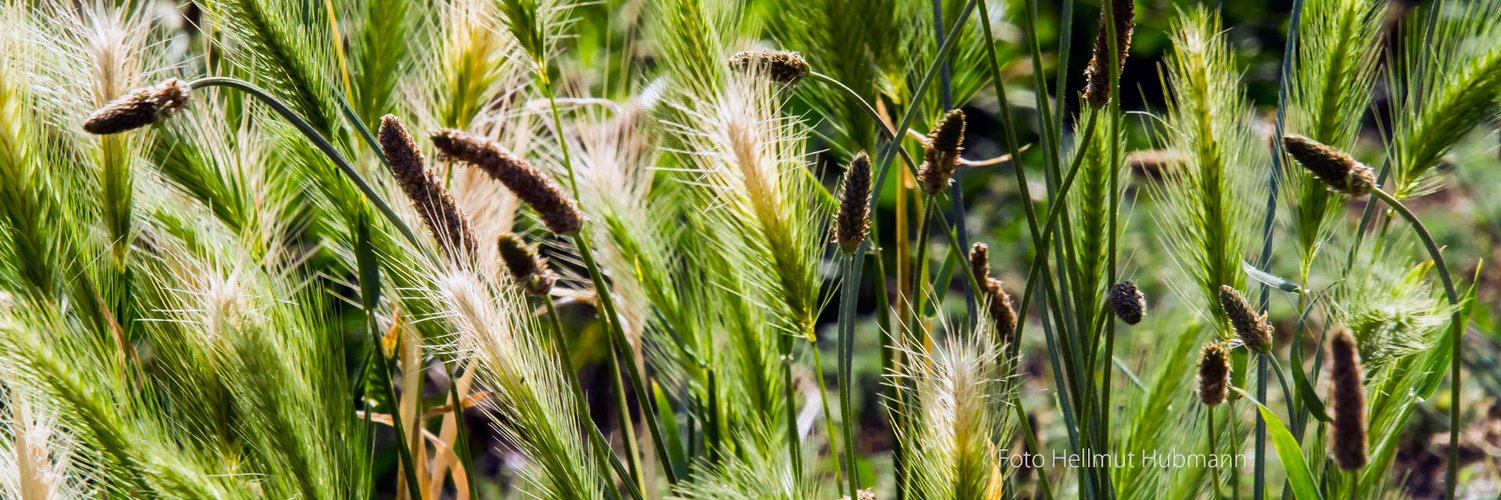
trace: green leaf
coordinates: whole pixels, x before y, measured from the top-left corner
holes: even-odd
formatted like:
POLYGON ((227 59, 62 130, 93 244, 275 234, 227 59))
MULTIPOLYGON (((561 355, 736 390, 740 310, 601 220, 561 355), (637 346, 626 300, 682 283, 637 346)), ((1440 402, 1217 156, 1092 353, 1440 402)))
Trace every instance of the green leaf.
POLYGON ((1247 400, 1257 405, 1258 411, 1267 424, 1268 434, 1286 472, 1287 479, 1296 498, 1303 499, 1322 499, 1313 474, 1302 453, 1301 447, 1283 422, 1269 409, 1239 388, 1232 389, 1247 400))
POLYGON ((1332 418, 1328 416, 1322 401, 1318 398, 1315 388, 1303 371, 1301 349, 1292 349, 1291 354, 1290 365, 1295 384, 1298 398, 1305 406, 1308 412, 1315 418, 1323 422, 1330 422, 1332 418))
POLYGON ((672 463, 667 465, 676 469, 679 477, 685 477, 689 475, 685 465, 689 463, 680 435, 678 424, 670 402, 658 384, 652 381, 652 391, 655 399, 660 422, 662 422, 665 440, 672 463))

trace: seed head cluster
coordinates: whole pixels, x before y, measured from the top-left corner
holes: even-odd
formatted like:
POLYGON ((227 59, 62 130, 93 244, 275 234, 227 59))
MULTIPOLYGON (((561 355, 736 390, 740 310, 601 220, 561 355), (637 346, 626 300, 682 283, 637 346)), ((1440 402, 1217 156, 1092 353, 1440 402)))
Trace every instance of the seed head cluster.
POLYGON ((962 143, 966 125, 965 114, 959 110, 951 110, 942 117, 929 135, 925 149, 925 160, 918 172, 919 179, 926 194, 935 195, 948 188, 956 171, 962 149, 962 143))
POLYGON ((165 81, 153 87, 140 88, 130 91, 127 95, 109 102, 89 116, 83 124, 84 130, 92 134, 107 135, 124 132, 153 124, 166 118, 189 102, 191 89, 187 83, 175 78, 165 81))
POLYGON ((1273 329, 1267 322, 1265 315, 1258 314, 1236 289, 1226 285, 1221 285, 1219 296, 1220 303, 1230 321, 1232 327, 1242 344, 1252 351, 1261 354, 1269 352, 1271 345, 1271 336, 1273 329))
POLYGON ((443 155, 477 167, 507 187, 521 200, 533 208, 545 226, 552 232, 560 236, 570 236, 579 232, 583 224, 583 216, 571 198, 555 183, 538 169, 523 159, 513 155, 491 140, 462 131, 451 129, 441 129, 431 134, 432 141, 443 155))
POLYGON ((499 255, 508 272, 526 293, 536 296, 544 296, 551 290, 556 281, 555 275, 548 269, 547 262, 543 259, 519 236, 512 234, 502 234, 497 241, 499 255))
POLYGON ((378 134, 380 144, 394 177, 416 208, 419 215, 435 238, 444 243, 443 247, 451 256, 470 255, 477 249, 476 239, 468 218, 451 195, 440 183, 426 163, 422 154, 409 134, 395 116, 385 115, 382 119, 378 134))
MULTIPOLYGON (((1093 55, 1085 70, 1085 87, 1082 98, 1092 107, 1101 108, 1108 104, 1111 99, 1110 72, 1105 70, 1106 56, 1109 52, 1105 13, 1102 9, 1099 25, 1099 30, 1093 46, 1093 55)), ((1121 68, 1128 54, 1134 28, 1134 19, 1135 15, 1134 0, 1111 0, 1117 51, 1115 60, 1117 71, 1121 68)))
POLYGON ((1146 303, 1144 295, 1133 281, 1124 280, 1112 285, 1108 298, 1108 306, 1118 318, 1127 324, 1136 325, 1143 319, 1146 307, 1146 303))
POLYGON ((1343 470, 1357 470, 1368 463, 1365 391, 1362 380, 1363 374, 1356 341, 1348 329, 1342 328, 1334 333, 1329 346, 1331 387, 1330 398, 1333 414, 1331 447, 1330 454, 1343 470))
POLYGON ((1231 369, 1228 352, 1222 344, 1216 342, 1207 344, 1201 350, 1198 361, 1197 392, 1201 402, 1206 405, 1212 406, 1220 404, 1226 401, 1230 384, 1231 369))
POLYGON ((1012 299, 1008 293, 1003 290, 1003 281, 989 277, 988 248, 984 243, 975 243, 971 248, 968 257, 971 272, 980 286, 979 294, 987 299, 988 312, 995 328, 997 336, 1005 343, 1011 342, 1017 326, 1017 315, 1012 304, 1012 299))
POLYGON ((839 207, 833 228, 833 236, 835 241, 844 252, 849 253, 854 252, 867 236, 869 231, 869 205, 872 193, 871 182, 871 167, 870 160, 866 152, 862 151, 855 155, 842 181, 839 199, 839 207))
POLYGON ((808 75, 810 71, 810 66, 804 57, 798 52, 762 49, 741 51, 732 56, 729 61, 730 68, 741 73, 764 75, 777 82, 788 85, 795 85, 808 75))
POLYGON ((1357 198, 1369 194, 1375 186, 1375 178, 1371 168, 1354 160, 1351 156, 1335 148, 1297 134, 1291 134, 1283 136, 1283 145, 1288 154, 1317 178, 1330 190, 1357 198))

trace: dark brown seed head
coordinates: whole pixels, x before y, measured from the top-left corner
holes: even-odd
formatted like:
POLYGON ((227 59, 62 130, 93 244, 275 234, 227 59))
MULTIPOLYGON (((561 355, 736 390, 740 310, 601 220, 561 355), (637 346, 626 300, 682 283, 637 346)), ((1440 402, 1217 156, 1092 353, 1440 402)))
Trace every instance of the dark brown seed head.
POLYGON ((1010 343, 1013 339, 1017 324, 1017 316, 1012 304, 1012 298, 1004 291, 1002 281, 991 278, 987 278, 984 282, 989 297, 988 310, 994 325, 997 337, 1004 343, 1010 343))
POLYGON ((1231 370, 1228 352, 1222 344, 1216 342, 1207 344, 1203 347, 1199 355, 1198 366, 1197 391, 1201 402, 1206 405, 1213 406, 1223 403, 1227 399, 1229 390, 1231 370))
POLYGON ((989 276, 990 272, 988 260, 988 246, 983 243, 977 242, 972 245, 968 255, 968 259, 971 273, 975 281, 983 290, 988 291, 991 285, 989 276))
POLYGON ((1272 327, 1267 322, 1265 316, 1257 313, 1238 291, 1231 287, 1223 285, 1220 288, 1219 299, 1222 307, 1240 341, 1250 350, 1259 354, 1268 352, 1271 347, 1271 339, 1272 327))
POLYGON ((1130 325, 1138 324, 1143 318, 1146 307, 1144 295, 1133 281, 1124 280, 1111 286, 1108 300, 1108 304, 1110 308, 1119 319, 1130 325))
POLYGON ((191 89, 186 82, 175 78, 167 80, 156 86, 132 90, 126 95, 109 102, 89 116, 83 124, 84 131, 98 135, 106 135, 119 133, 150 125, 164 119, 188 103, 191 89))
POLYGON ((1337 149, 1300 135, 1288 134, 1283 137, 1283 145, 1288 154, 1317 178, 1330 190, 1358 198, 1369 194, 1375 186, 1375 179, 1371 168, 1356 161, 1349 155, 1337 149))
POLYGON ((544 296, 550 291, 556 280, 555 275, 549 270, 546 262, 528 245, 518 236, 511 234, 502 234, 497 241, 499 255, 508 271, 525 293, 536 296, 544 296))
POLYGON ((1348 329, 1340 328, 1333 336, 1329 346, 1331 387, 1330 398, 1333 414, 1331 448, 1331 455, 1343 470, 1357 470, 1368 463, 1365 390, 1363 384, 1363 372, 1356 342, 1348 329))
POLYGON ((485 138, 454 129, 441 129, 431 134, 433 143, 443 155, 479 168, 511 190, 518 198, 532 207, 549 230, 560 236, 572 236, 582 228, 583 216, 571 198, 561 190, 557 184, 528 162, 507 152, 499 145, 485 138))
POLYGON ((380 144, 394 177, 412 203, 434 237, 444 243, 443 248, 453 256, 470 255, 478 247, 467 216, 427 166, 422 154, 399 120, 394 115, 384 115, 378 133, 380 144))
POLYGON ((948 187, 956 171, 961 152, 966 123, 964 112, 957 110, 951 110, 942 117, 929 135, 925 150, 925 160, 918 172, 925 194, 935 195, 948 187))
POLYGON ((729 59, 729 64, 732 69, 739 72, 751 74, 763 75, 775 81, 789 85, 795 85, 810 73, 810 67, 806 60, 797 52, 774 50, 745 50, 737 53, 729 59))
MULTIPOLYGON (((1082 98, 1092 107, 1101 108, 1111 101, 1110 73, 1105 70, 1106 56, 1109 51, 1105 14, 1102 9, 1099 25, 1099 31, 1095 40, 1092 57, 1085 70, 1085 87, 1082 98)), ((1117 54, 1115 60, 1118 72, 1128 54, 1134 27, 1134 0, 1112 0, 1113 9, 1112 14, 1116 39, 1117 54)))
POLYGON ((871 195, 871 168, 869 156, 863 150, 855 155, 841 183, 838 212, 833 229, 834 240, 845 253, 854 252, 867 236, 869 229, 869 206, 871 195))

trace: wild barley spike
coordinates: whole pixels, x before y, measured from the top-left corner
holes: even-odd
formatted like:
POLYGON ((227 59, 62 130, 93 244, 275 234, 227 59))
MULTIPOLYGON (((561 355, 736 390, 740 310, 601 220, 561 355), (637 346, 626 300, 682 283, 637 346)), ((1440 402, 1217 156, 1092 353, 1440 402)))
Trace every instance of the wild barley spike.
POLYGON ((1331 448, 1331 455, 1343 470, 1357 470, 1368 463, 1365 394, 1362 380, 1363 374, 1356 342, 1348 329, 1340 328, 1334 335, 1329 345, 1331 387, 1330 398, 1333 414, 1331 448))
POLYGON ((435 238, 444 242, 445 251, 455 252, 459 255, 471 254, 478 246, 467 216, 429 168, 416 144, 395 116, 386 114, 382 118, 378 134, 381 147, 395 178, 407 196, 411 199, 419 214, 435 238))
MULTIPOLYGON (((1085 70, 1085 87, 1082 98, 1092 107, 1101 108, 1108 104, 1111 99, 1110 74, 1104 67, 1106 63, 1105 56, 1109 51, 1106 24, 1106 17, 1102 9, 1099 24, 1099 30, 1093 46, 1093 55, 1085 70)), ((1134 0, 1111 0, 1113 7, 1112 16, 1114 20, 1117 53, 1115 60, 1117 71, 1121 69, 1128 54, 1134 28, 1134 0)))
POLYGON ((1321 181, 1330 190, 1358 198, 1369 194, 1375 186, 1375 179, 1371 168, 1354 160, 1351 156, 1337 149, 1300 135, 1288 134, 1283 137, 1284 148, 1295 160, 1321 181))
POLYGON ((83 124, 84 130, 92 134, 107 135, 119 133, 150 125, 164 119, 188 103, 191 89, 187 83, 175 78, 167 80, 156 86, 136 89, 124 96, 111 101, 90 115, 83 124))
POLYGON ((1146 307, 1144 295, 1133 281, 1123 280, 1113 285, 1110 290, 1108 301, 1110 308, 1119 319, 1128 324, 1137 325, 1143 318, 1146 307))
POLYGON ((1265 315, 1257 314, 1241 295, 1238 291, 1231 287, 1222 284, 1219 295, 1220 303, 1231 323, 1233 329, 1242 343, 1253 352, 1264 354, 1270 350, 1272 327, 1267 323, 1265 315))
POLYGON ((730 68, 741 73, 762 74, 775 81, 788 85, 795 85, 808 75, 810 67, 806 60, 797 52, 761 49, 740 51, 730 58, 729 62, 730 68))
POLYGON ((503 234, 498 238, 497 243, 500 258, 510 274, 526 293, 536 296, 544 296, 549 292, 555 283, 556 277, 548 268, 547 263, 528 245, 518 236, 511 234, 503 234))
POLYGON ((431 134, 433 143, 443 155, 472 165, 484 171, 512 191, 516 196, 535 210, 546 227, 552 232, 560 236, 572 236, 582 228, 583 216, 571 198, 561 190, 557 184, 528 162, 507 152, 499 145, 485 138, 454 129, 441 129, 431 134))
POLYGON ((1231 372, 1228 353, 1222 344, 1216 342, 1207 344, 1201 350, 1198 361, 1197 392, 1200 400, 1203 404, 1211 406, 1221 404, 1227 399, 1231 372))
POLYGON ((961 152, 966 122, 964 113, 959 110, 952 110, 943 116, 930 133, 925 149, 925 160, 919 170, 918 176, 926 194, 934 196, 949 186, 956 171, 961 152))
POLYGON ((834 240, 846 254, 854 252, 867 236, 869 229, 869 206, 871 195, 871 169, 870 160, 866 152, 860 151, 853 159, 841 183, 838 213, 833 228, 834 240))

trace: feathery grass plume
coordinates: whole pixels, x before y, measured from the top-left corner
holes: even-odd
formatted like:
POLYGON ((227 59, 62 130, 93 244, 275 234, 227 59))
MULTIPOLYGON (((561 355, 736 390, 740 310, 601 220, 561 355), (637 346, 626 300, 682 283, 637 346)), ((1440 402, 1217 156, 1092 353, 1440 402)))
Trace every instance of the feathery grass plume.
POLYGON ((427 164, 419 149, 398 118, 392 115, 384 115, 378 133, 381 147, 396 180, 411 201, 435 238, 439 240, 450 257, 459 258, 472 255, 478 246, 467 216, 458 207, 454 199, 440 183, 427 164))
POLYGON ((939 120, 926 140, 924 161, 919 169, 918 177, 926 194, 932 196, 937 194, 948 188, 957 169, 957 163, 960 157, 966 124, 964 112, 956 109, 948 112, 939 120))
POLYGON ((8 410, 5 417, 0 417, 0 488, 17 498, 27 499, 74 498, 95 496, 101 494, 85 483, 87 475, 69 468, 78 452, 73 438, 59 424, 58 417, 28 402, 8 388, 0 388, 0 400, 8 410))
MULTIPOLYGON (((1228 320, 1219 300, 1220 286, 1229 285, 1238 289, 1246 280, 1241 268, 1244 252, 1260 239, 1261 211, 1265 198, 1267 175, 1258 168, 1267 165, 1265 143, 1255 137, 1252 116, 1216 13, 1201 7, 1182 12, 1174 26, 1172 38, 1174 49, 1166 64, 1170 105, 1160 137, 1169 150, 1183 152, 1182 161, 1164 173, 1164 183, 1152 187, 1156 198, 1163 202, 1158 215, 1162 222, 1159 236, 1198 292, 1199 300, 1191 301, 1205 308, 1214 324, 1225 325, 1228 320)), ((1194 295, 1176 280, 1167 281, 1177 294, 1194 295)), ((1227 340, 1235 334, 1221 326, 1221 338, 1227 340)))
MULTIPOLYGON (((1376 0, 1306 0, 1303 7, 1287 98, 1285 128, 1301 131, 1313 140, 1346 151, 1352 150, 1372 98, 1382 49, 1387 2, 1376 0)), ((1301 263, 1306 268, 1311 266, 1320 245, 1330 237, 1331 223, 1341 212, 1344 200, 1332 193, 1303 169, 1287 167, 1280 187, 1285 190, 1281 197, 1290 201, 1287 208, 1299 245, 1301 263)))
MULTIPOLYGON (((1189 319, 1183 327, 1164 330, 1161 336, 1155 336, 1136 349, 1136 360, 1161 360, 1144 365, 1155 365, 1146 376, 1144 389, 1140 391, 1123 391, 1112 399, 1122 406, 1121 413, 1130 417, 1121 419, 1121 444, 1116 453, 1129 453, 1162 448, 1203 449, 1206 435, 1202 430, 1203 418, 1160 418, 1179 410, 1184 401, 1197 401, 1196 351, 1201 347, 1202 327, 1189 319)), ((1115 469, 1113 481, 1122 498, 1129 497, 1137 498, 1185 492, 1183 496, 1191 496, 1202 489, 1202 479, 1184 478, 1181 470, 1168 470, 1144 465, 1138 461, 1115 469), (1176 482, 1188 482, 1184 487, 1177 487, 1176 482)))
MULTIPOLYGON (((1085 87, 1083 93, 1083 100, 1092 107, 1101 108, 1108 104, 1112 98, 1111 75, 1106 66, 1110 48, 1106 26, 1107 18, 1102 8, 1099 24, 1099 30, 1094 42, 1092 57, 1084 71, 1085 87)), ((1124 61, 1128 55, 1134 26, 1135 10, 1134 0, 1110 0, 1114 27, 1116 54, 1114 58, 1117 73, 1124 65, 1124 61)))
POLYGON ((548 229, 559 236, 571 236, 582 228, 583 216, 571 198, 554 182, 542 172, 523 159, 514 156, 489 139, 455 129, 443 129, 433 133, 430 138, 443 155, 469 164, 485 172, 505 185, 518 198, 533 208, 548 229))
POLYGON ((426 32, 431 26, 424 17, 425 12, 412 12, 420 9, 425 10, 432 6, 408 0, 366 0, 358 2, 340 3, 346 6, 340 14, 357 21, 348 24, 349 66, 350 104, 363 123, 375 122, 383 115, 398 111, 400 83, 416 65, 417 57, 425 56, 431 39, 426 32))
POLYGON ((789 86, 794 86, 807 76, 810 70, 808 62, 798 52, 762 49, 740 51, 729 59, 730 68, 741 73, 760 75, 789 86))
POLYGON ((1394 104, 1392 133, 1388 145, 1394 196, 1400 199, 1425 194, 1433 188, 1432 177, 1441 160, 1466 133, 1495 117, 1501 106, 1501 2, 1493 0, 1470 2, 1446 2, 1427 7, 1441 9, 1435 26, 1407 31, 1403 45, 1388 65, 1396 69, 1389 72, 1394 104))
POLYGON ((442 306, 434 318, 452 326, 453 340, 446 348, 455 349, 460 357, 478 365, 477 381, 493 395, 485 403, 502 440, 528 458, 520 473, 536 494, 548 498, 604 498, 602 478, 610 477, 608 471, 600 470, 588 446, 582 426, 594 424, 577 420, 579 402, 572 398, 566 376, 555 367, 559 365, 547 336, 528 309, 519 291, 496 283, 470 269, 442 263, 422 263, 410 272, 431 279, 418 293, 428 295, 428 299, 442 306))
POLYGON ((864 151, 859 151, 852 160, 841 182, 839 198, 839 206, 833 227, 834 240, 845 253, 853 253, 868 235, 870 222, 869 205, 872 194, 870 159, 864 151))
MULTIPOLYGON (((835 0, 776 0, 766 12, 771 16, 764 26, 779 47, 796 47, 813 67, 848 86, 857 95, 873 98, 883 89, 898 88, 908 63, 903 48, 931 44, 933 32, 930 25, 923 32, 911 27, 913 19, 929 19, 932 13, 921 15, 916 11, 919 6, 896 0, 869 0, 858 2, 835 0)), ((852 154, 861 145, 874 144, 877 138, 877 124, 860 103, 832 86, 808 85, 799 88, 793 99, 807 102, 830 125, 828 146, 842 156, 852 154)))
POLYGON ((238 67, 256 76, 261 85, 308 120, 315 129, 327 135, 335 131, 339 115, 334 98, 336 86, 332 76, 340 74, 333 50, 335 43, 324 8, 310 8, 304 0, 207 0, 198 4, 203 8, 213 26, 227 34, 233 43, 224 44, 226 57, 238 67))
POLYGON ((1228 352, 1223 345, 1217 342, 1211 342, 1202 348, 1198 360, 1197 393, 1201 402, 1206 405, 1213 406, 1225 402, 1229 392, 1231 368, 1228 352))
MULTIPOLYGON (((1112 220, 1119 220, 1119 201, 1124 192, 1118 182, 1112 187, 1112 179, 1118 181, 1126 176, 1123 170, 1126 143, 1125 128, 1118 125, 1125 119, 1112 110, 1091 109, 1083 119, 1098 121, 1086 146, 1077 138, 1071 153, 1079 164, 1078 177, 1066 200, 1069 232, 1064 233, 1064 248, 1069 248, 1065 265, 1071 275, 1069 288, 1075 304, 1099 304, 1106 301, 1112 277, 1109 273, 1111 231, 1119 241, 1122 224, 1112 224, 1112 220)), ((1079 308, 1078 314, 1082 324, 1096 324, 1103 311, 1097 308, 1079 308)))
POLYGON ((1237 290, 1227 285, 1220 286, 1219 301, 1240 344, 1259 354, 1265 354, 1270 351, 1272 339, 1272 326, 1268 323, 1264 314, 1259 314, 1243 297, 1237 290))
POLYGON ((499 254, 511 276, 520 287, 528 294, 538 296, 545 296, 554 285, 556 278, 548 268, 547 262, 543 259, 517 235, 507 234, 498 238, 497 243, 499 254))
POLYGON ((995 450, 1010 444, 1013 423, 1005 403, 1014 387, 1006 372, 1005 346, 987 322, 979 322, 973 329, 951 325, 945 341, 930 350, 922 347, 925 332, 906 332, 895 340, 896 347, 913 359, 888 375, 903 394, 897 396, 898 411, 910 417, 893 422, 895 435, 913 452, 904 459, 910 472, 908 492, 915 498, 990 498, 995 481, 994 474, 1001 474, 1004 469, 997 461, 1006 459, 995 450))
POLYGON ((969 271, 977 284, 984 288, 990 288, 990 272, 988 246, 980 242, 972 244, 968 254, 969 271))
POLYGON ((168 117, 188 103, 191 90, 186 83, 173 77, 155 86, 137 89, 124 96, 110 102, 92 113, 83 124, 83 128, 90 133, 98 135, 108 135, 124 132, 156 123, 168 117))
POLYGON ((1132 280, 1123 280, 1111 286, 1108 301, 1108 306, 1116 316, 1127 324, 1136 325, 1142 320, 1146 309, 1146 301, 1144 295, 1132 280))
POLYGON ((1297 134, 1283 135, 1282 141, 1288 154, 1322 182, 1328 189, 1356 198, 1368 195, 1376 183, 1372 169, 1356 161, 1347 154, 1334 148, 1297 134))
POLYGON ((1453 312, 1442 292, 1431 282, 1424 282, 1432 268, 1431 262, 1414 264, 1409 257, 1412 244, 1405 240, 1397 240, 1381 251, 1362 257, 1350 274, 1334 287, 1330 302, 1335 305, 1332 312, 1336 321, 1348 328, 1357 341, 1363 366, 1377 371, 1412 355, 1429 351, 1438 341, 1453 312))
POLYGON ((1364 375, 1356 342, 1348 330, 1341 328, 1334 333, 1329 345, 1331 390, 1329 399, 1333 414, 1331 428, 1330 453, 1340 468, 1348 471, 1360 469, 1368 462, 1366 416, 1366 399, 1363 379, 1364 375))

